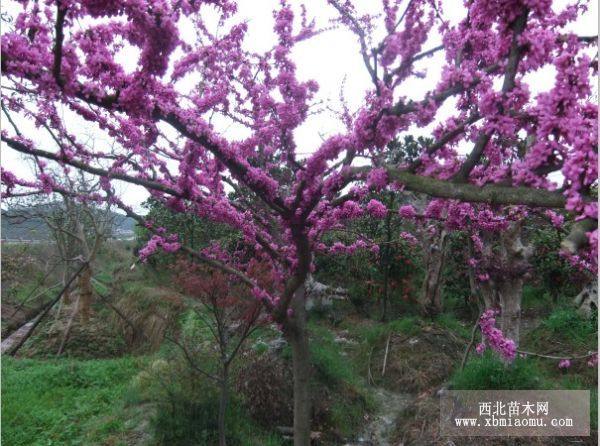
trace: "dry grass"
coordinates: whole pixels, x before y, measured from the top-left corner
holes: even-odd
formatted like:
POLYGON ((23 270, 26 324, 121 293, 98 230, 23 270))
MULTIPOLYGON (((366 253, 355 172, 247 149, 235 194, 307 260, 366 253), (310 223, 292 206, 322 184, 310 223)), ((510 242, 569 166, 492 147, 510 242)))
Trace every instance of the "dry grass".
POLYGON ((165 338, 168 331, 176 322, 179 316, 184 309, 184 302, 183 297, 174 291, 158 287, 139 287, 125 294, 114 304, 126 319, 114 312, 111 317, 113 322, 123 334, 128 345, 134 348, 145 347, 152 351, 157 350, 165 338))

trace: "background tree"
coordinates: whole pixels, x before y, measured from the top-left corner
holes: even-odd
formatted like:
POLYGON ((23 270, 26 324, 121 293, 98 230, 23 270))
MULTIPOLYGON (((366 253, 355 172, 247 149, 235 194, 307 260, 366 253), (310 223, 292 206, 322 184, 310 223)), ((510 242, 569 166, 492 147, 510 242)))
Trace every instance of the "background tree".
MULTIPOLYGON (((233 278, 217 270, 212 270, 181 259, 176 265, 178 271, 177 278, 183 291, 197 302, 192 307, 197 319, 206 331, 212 335, 215 346, 207 346, 198 344, 193 332, 183 335, 181 340, 172 339, 179 346, 188 362, 194 370, 216 382, 220 391, 218 419, 219 446, 225 446, 227 435, 225 420, 230 390, 230 376, 234 361, 243 349, 244 344, 256 328, 266 321, 261 316, 262 311, 261 304, 252 297, 244 285, 236 283, 233 278), (210 361, 202 361, 202 353, 212 355, 218 364, 216 372, 211 371, 210 361)), ((254 276, 263 283, 268 282, 268 272, 254 262, 250 268, 254 276)))

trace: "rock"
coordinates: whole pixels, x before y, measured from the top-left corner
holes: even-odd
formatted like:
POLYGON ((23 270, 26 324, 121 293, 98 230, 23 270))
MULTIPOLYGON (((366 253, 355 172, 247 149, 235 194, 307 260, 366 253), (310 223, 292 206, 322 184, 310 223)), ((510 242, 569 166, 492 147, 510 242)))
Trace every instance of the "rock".
POLYGON ((356 345, 357 343, 357 341, 349 339, 346 338, 340 335, 338 335, 334 340, 335 343, 341 344, 345 344, 356 345))
POLYGON ((598 305, 598 282, 594 280, 584 287, 584 288, 574 299, 574 303, 578 307, 578 311, 583 317, 589 318, 593 316, 597 311, 598 305))
POLYGON ((334 300, 346 300, 349 292, 345 289, 340 287, 335 288, 317 281, 311 276, 309 276, 305 283, 306 293, 306 309, 310 311, 314 309, 321 310, 332 308, 334 300))
POLYGON ((277 352, 281 351, 287 344, 287 342, 283 337, 279 337, 272 340, 266 343, 270 351, 277 352))

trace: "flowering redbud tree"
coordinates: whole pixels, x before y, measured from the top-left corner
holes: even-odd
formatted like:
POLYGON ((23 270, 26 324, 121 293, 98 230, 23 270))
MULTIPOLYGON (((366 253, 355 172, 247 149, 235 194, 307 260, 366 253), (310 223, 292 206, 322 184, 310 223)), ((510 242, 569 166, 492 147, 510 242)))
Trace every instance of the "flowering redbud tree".
MULTIPOLYGON (((1 140, 10 148, 32 158, 40 175, 28 180, 11 165, 1 170, 4 196, 56 192, 66 194, 52 172, 70 176, 75 169, 100 178, 103 192, 78 198, 82 200, 111 201, 148 228, 155 236, 142 256, 159 249, 184 251, 210 266, 236 276, 281 327, 292 348, 294 380, 294 445, 310 444, 309 356, 303 285, 313 266, 313 253, 329 250, 320 237, 348 220, 370 214, 380 218, 387 210, 381 202, 364 202, 368 193, 388 187, 425 194, 432 198, 424 216, 444 219, 448 229, 472 227, 500 230, 535 208, 563 208, 586 224, 572 254, 595 269, 597 205, 590 195, 597 182, 597 109, 589 99, 597 64, 591 46, 596 40, 566 30, 587 8, 583 1, 559 9, 549 0, 473 0, 465 3, 464 18, 454 25, 445 19, 442 5, 436 0, 368 2, 370 11, 363 13, 349 0, 326 0, 313 14, 328 8, 335 18, 321 30, 311 18, 311 11, 283 0, 273 15, 273 41, 268 50, 259 53, 248 49, 248 25, 236 12, 235 0, 20 0, 12 22, 3 27, 1 71, 5 122, 1 140), (361 108, 332 114, 331 119, 339 119, 345 130, 325 138, 319 148, 304 156, 297 131, 315 107, 319 83, 299 77, 293 51, 299 43, 308 48, 314 36, 333 27, 349 29, 370 81, 361 108), (278 283, 273 293, 263 289, 244 272, 205 252, 193 251, 124 204, 113 192, 119 181, 139 185, 171 209, 224 223, 240 231, 256 258, 269 264, 278 283), (387 143, 400 134, 420 131, 432 138, 415 161, 391 165, 383 162, 387 143), (421 99, 408 99, 407 93, 423 75, 429 56, 444 54, 444 62, 428 68, 439 73, 437 84, 423 82, 421 99), (533 94, 528 76, 547 67, 552 68, 551 82, 543 92, 533 94), (92 144, 80 135, 82 121, 111 145, 92 144), (229 121, 242 131, 224 132, 217 122, 229 121), (217 16, 218 32, 207 24, 217 16)), ((366 247, 360 239, 352 249, 366 247)))

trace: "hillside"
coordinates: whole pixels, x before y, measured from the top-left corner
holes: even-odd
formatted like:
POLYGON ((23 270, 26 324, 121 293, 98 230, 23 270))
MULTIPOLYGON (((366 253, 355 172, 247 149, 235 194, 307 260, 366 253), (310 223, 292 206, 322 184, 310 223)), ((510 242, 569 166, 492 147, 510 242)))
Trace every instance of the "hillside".
MULTIPOLYGON (((52 204, 29 206, 13 206, 2 210, 1 219, 1 240, 8 240, 33 241, 50 241, 50 234, 48 228, 43 219, 43 215, 50 215, 60 209, 58 204, 52 204)), ((116 239, 128 239, 134 236, 135 221, 128 216, 115 212, 111 212, 111 218, 113 222, 112 236, 116 239)))

